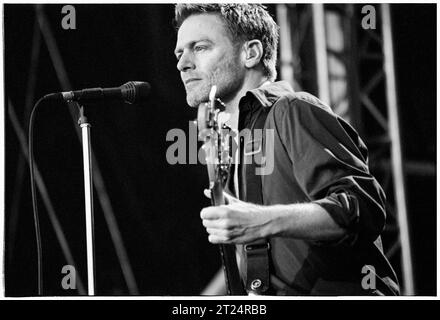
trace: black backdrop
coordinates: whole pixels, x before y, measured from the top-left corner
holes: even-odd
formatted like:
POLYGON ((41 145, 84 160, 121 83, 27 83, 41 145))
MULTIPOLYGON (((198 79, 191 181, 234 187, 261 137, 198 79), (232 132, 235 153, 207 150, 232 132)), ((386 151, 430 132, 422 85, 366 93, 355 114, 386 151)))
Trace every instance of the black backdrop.
MULTIPOLYGON (((92 127, 92 145, 104 178, 116 217, 141 294, 198 294, 219 266, 216 248, 208 244, 199 217, 200 209, 208 204, 201 193, 208 183, 203 165, 169 165, 166 160, 166 151, 171 142, 166 142, 167 131, 174 127, 188 131, 188 121, 195 119, 195 112, 186 105, 184 91, 179 78, 173 53, 175 33, 171 21, 173 6, 150 5, 146 6, 112 5, 76 5, 76 30, 64 30, 61 26, 61 5, 46 5, 44 9, 49 20, 73 88, 102 87, 114 87, 131 80, 147 81, 152 85, 151 95, 145 103, 131 106, 118 103, 102 103, 88 108, 88 117, 92 127)), ((85 238, 81 147, 66 105, 62 103, 48 103, 40 108, 35 124, 35 151, 36 159, 46 183, 57 214, 72 248, 78 271, 85 282, 85 238)), ((32 5, 5 6, 6 90, 7 96, 14 104, 17 114, 23 119, 24 94, 27 82, 35 12, 32 5)), ((6 271, 7 295, 35 294, 35 246, 28 177, 26 172, 16 234, 7 233, 7 238, 14 237, 12 242, 7 244, 7 252, 12 258, 7 260, 6 271)), ((126 294, 127 290, 103 215, 95 191, 96 269, 98 294, 126 294)), ((67 294, 61 287, 61 269, 66 263, 40 200, 44 264, 45 294, 67 294)), ((61 89, 46 46, 42 44, 37 76, 36 97, 61 89)), ((19 151, 16 138, 8 122, 7 127, 7 190, 11 190, 19 151)), ((7 205, 13 195, 7 191, 7 205)))
MULTIPOLYGON (((174 56, 175 34, 172 24, 173 5, 76 5, 76 30, 65 30, 61 28, 62 5, 45 5, 44 10, 47 16, 72 86, 76 89, 91 87, 114 87, 131 80, 149 81, 153 88, 146 103, 131 106, 113 102, 95 105, 87 109, 92 129, 92 145, 104 179, 141 295, 198 295, 220 266, 217 248, 209 244, 199 218, 199 210, 210 203, 201 194, 207 183, 205 167, 199 164, 171 165, 166 162, 166 150, 171 143, 166 141, 166 133, 174 127, 188 132, 188 122, 196 117, 195 111, 187 107, 174 56)), ((392 5, 399 91, 402 110, 402 131, 406 158, 435 162, 436 143, 435 126, 436 103, 435 44, 436 9, 432 6, 392 5)), ((84 213, 81 147, 65 104, 50 102, 41 107, 36 120, 35 133, 35 151, 36 159, 77 264, 77 271, 86 282, 84 213)), ((21 184, 16 181, 20 150, 18 141, 6 110, 6 295, 36 295, 36 253, 28 172, 26 166, 21 184)), ((28 115, 24 113, 35 19, 34 5, 4 5, 5 83, 5 108, 9 99, 22 125, 26 130, 28 115)), ((436 280, 435 177, 408 176, 407 180, 417 288, 417 294, 434 294, 436 280)), ((97 293, 104 295, 124 295, 128 293, 104 218, 95 193, 95 209, 97 293)), ((78 294, 61 289, 61 269, 66 263, 44 208, 40 200, 40 215, 43 239, 45 295, 78 294)), ((62 91, 43 38, 36 75, 35 99, 47 93, 62 91)))

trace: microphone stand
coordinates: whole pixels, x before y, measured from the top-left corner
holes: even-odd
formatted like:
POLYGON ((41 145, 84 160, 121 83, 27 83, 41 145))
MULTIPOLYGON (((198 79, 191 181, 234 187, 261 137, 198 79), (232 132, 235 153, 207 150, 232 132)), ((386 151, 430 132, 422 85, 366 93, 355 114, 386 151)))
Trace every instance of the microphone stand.
POLYGON ((83 162, 84 175, 85 199, 86 227, 86 241, 87 253, 88 295, 95 296, 95 275, 94 252, 94 233, 93 220, 94 222, 93 213, 93 189, 92 166, 91 150, 90 131, 91 126, 88 121, 84 113, 84 106, 79 106, 80 117, 79 118, 78 123, 81 128, 82 134, 83 162))

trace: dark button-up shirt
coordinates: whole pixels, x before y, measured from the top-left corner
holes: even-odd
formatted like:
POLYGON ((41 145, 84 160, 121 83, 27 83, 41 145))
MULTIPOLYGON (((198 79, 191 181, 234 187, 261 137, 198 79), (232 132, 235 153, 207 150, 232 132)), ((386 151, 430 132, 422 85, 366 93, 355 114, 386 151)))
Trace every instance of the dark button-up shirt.
MULTIPOLYGON (((354 129, 317 98, 304 92, 294 92, 287 82, 275 82, 250 91, 240 101, 239 132, 246 128, 251 129, 260 108, 264 108, 268 112, 264 128, 272 130, 273 138, 265 139, 261 151, 274 168, 261 175, 261 204, 268 205, 302 203, 313 202, 323 207, 339 226, 348 231, 343 238, 333 241, 311 241, 293 238, 277 237, 270 238, 270 260, 271 286, 274 293, 280 295, 343 295, 394 294, 398 292, 397 280, 393 270, 382 252, 380 234, 385 224, 385 196, 383 190, 369 171, 367 148, 354 129)), ((250 166, 244 164, 238 166, 239 174, 240 196, 242 200, 247 201, 256 197, 246 193, 247 187, 246 174, 250 166)), ((243 147, 240 151, 243 160, 243 147)))

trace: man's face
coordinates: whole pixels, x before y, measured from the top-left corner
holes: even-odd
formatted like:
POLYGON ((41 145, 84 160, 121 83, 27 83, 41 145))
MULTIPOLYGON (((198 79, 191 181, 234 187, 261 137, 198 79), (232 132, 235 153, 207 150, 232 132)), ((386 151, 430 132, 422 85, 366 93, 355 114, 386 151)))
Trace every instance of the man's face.
POLYGON ((192 107, 197 107, 200 103, 208 101, 209 93, 212 85, 217 85, 217 96, 226 102, 234 98, 240 89, 243 83, 245 72, 244 62, 242 63, 239 49, 235 48, 229 36, 229 32, 219 16, 212 14, 199 14, 188 17, 181 26, 178 32, 176 48, 175 53, 178 60, 177 68, 180 72, 182 80, 185 86, 187 97, 187 103, 192 107))

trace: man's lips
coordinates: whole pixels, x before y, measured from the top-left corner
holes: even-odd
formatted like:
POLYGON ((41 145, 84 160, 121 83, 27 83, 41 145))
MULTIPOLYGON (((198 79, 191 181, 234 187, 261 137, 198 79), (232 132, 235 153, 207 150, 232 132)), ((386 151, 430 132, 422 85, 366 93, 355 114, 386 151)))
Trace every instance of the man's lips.
POLYGON ((192 82, 202 80, 198 78, 191 78, 189 79, 188 79, 184 81, 185 85, 186 85, 192 82))

